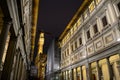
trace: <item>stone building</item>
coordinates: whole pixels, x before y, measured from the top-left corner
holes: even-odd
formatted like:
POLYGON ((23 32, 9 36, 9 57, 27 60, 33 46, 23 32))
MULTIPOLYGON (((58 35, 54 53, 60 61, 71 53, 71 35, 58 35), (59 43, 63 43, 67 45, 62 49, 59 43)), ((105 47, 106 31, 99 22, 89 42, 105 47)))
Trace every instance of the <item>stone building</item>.
POLYGON ((34 33, 36 30, 32 29, 36 27, 32 27, 34 22, 32 20, 33 14, 36 14, 33 11, 33 9, 35 5, 33 7, 33 2, 35 2, 35 0, 34 1, 30 0, 1 0, 0 3, 0 80, 24 80, 28 79, 28 72, 30 69, 30 53, 32 49, 33 51, 31 43, 34 41, 34 33))
POLYGON ((75 15, 69 23, 64 31, 59 38, 60 41, 61 39, 61 74, 62 80, 119 80, 120 78, 120 0, 84 0, 83 4, 81 5, 79 9, 75 15))
POLYGON ((37 53, 35 59, 35 65, 37 68, 37 78, 40 80, 44 80, 45 78, 45 70, 47 57, 46 52, 45 54, 43 50, 44 44, 44 34, 42 31, 39 35, 38 44, 38 48, 37 53))

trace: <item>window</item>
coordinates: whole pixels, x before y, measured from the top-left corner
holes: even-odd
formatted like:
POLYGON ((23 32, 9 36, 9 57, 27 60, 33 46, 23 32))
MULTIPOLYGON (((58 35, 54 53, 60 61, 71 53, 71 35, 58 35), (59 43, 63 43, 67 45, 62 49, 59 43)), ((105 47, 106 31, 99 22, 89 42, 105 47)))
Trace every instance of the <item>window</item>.
POLYGON ((79 41, 79 45, 83 44, 82 43, 82 38, 80 36, 79 41))
POLYGON ((71 51, 73 51, 73 45, 71 45, 71 51))
POLYGON ((83 55, 82 53, 83 52, 79 53, 80 57, 84 56, 83 55))
POLYGON ((67 49, 67 55, 69 55, 69 49, 67 49))
POLYGON ((93 27, 95 35, 98 31, 98 28, 96 23, 93 27))
POLYGON ((89 7, 89 11, 92 12, 94 10, 95 6, 95 4, 93 0, 89 7))
POLYGON ((105 15, 102 19, 102 22, 104 28, 107 24, 108 24, 106 16, 105 15))
POLYGON ((64 59, 64 53, 62 53, 61 58, 64 59))
POLYGON ((117 5, 119 11, 120 13, 120 1, 117 5))
POLYGON ((77 41, 75 41, 75 50, 77 47, 77 41))
POLYGON ((64 53, 65 57, 68 56, 66 54, 66 50, 64 53))
POLYGON ((65 58, 64 53, 62 54, 63 60, 65 58))
POLYGON ((87 39, 90 39, 90 31, 88 29, 87 34, 87 39))

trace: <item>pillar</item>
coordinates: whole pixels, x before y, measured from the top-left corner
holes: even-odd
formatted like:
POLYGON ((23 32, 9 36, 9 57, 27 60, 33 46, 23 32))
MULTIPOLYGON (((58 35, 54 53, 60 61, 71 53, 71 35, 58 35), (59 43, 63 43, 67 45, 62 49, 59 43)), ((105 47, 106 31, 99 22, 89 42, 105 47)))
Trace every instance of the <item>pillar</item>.
POLYGON ((98 75, 96 76, 98 76, 98 80, 101 80, 102 72, 100 70, 99 64, 97 60, 96 62, 96 66, 98 75))
POLYGON ((64 80, 66 80, 66 78, 65 71, 63 72, 64 74, 64 80))
POLYGON ((23 58, 22 60, 20 70, 19 74, 20 72, 19 76, 19 80, 22 80, 22 76, 23 66, 23 58))
POLYGON ((60 79, 64 80, 64 74, 65 73, 61 72, 62 74, 62 78, 60 79))
POLYGON ((112 67, 110 63, 109 58, 106 58, 106 62, 108 67, 109 75, 110 79, 108 80, 113 80, 113 76, 114 76, 112 67))
POLYGON ((67 80, 67 72, 65 70, 65 80, 67 80))
POLYGON ((68 80, 68 71, 67 70, 65 71, 66 75, 66 80, 68 80))
POLYGON ((92 80, 91 73, 91 67, 89 63, 87 63, 86 66, 86 70, 87 80, 92 80))
POLYGON ((19 80, 24 80, 24 61, 22 64, 21 76, 21 79, 19 80))
POLYGON ((16 64, 16 60, 17 58, 15 54, 14 57, 14 58, 12 66, 12 70, 10 78, 10 80, 13 80, 14 78, 15 73, 14 75, 16 64))
POLYGON ((71 78, 69 79, 73 80, 74 79, 73 72, 74 69, 71 69, 71 78))
POLYGON ((17 51, 17 57, 15 65, 16 65, 14 73, 14 80, 16 80, 17 76, 18 69, 20 57, 20 53, 21 52, 17 51))
POLYGON ((80 80, 83 80, 83 77, 82 66, 80 68, 80 80))
POLYGON ((68 70, 68 80, 70 80, 70 70, 68 70))
POLYGON ((12 66, 14 58, 14 56, 16 52, 16 46, 17 38, 13 36, 12 37, 11 35, 10 40, 8 48, 8 51, 7 52, 5 61, 2 74, 1 76, 1 80, 10 80, 11 70, 12 72, 12 66))
POLYGON ((75 76, 76 78, 75 79, 77 80, 77 66, 75 69, 75 76))
POLYGON ((0 37, 0 67, 2 65, 1 62, 2 64, 2 59, 3 55, 6 42, 7 38, 10 28, 10 27, 12 23, 12 19, 7 17, 4 17, 3 20, 3 26, 2 31, 0 37))
POLYGON ((18 76, 17 74, 17 80, 19 80, 20 75, 21 71, 21 67, 22 61, 21 55, 20 54, 20 58, 19 67, 17 72, 18 76))

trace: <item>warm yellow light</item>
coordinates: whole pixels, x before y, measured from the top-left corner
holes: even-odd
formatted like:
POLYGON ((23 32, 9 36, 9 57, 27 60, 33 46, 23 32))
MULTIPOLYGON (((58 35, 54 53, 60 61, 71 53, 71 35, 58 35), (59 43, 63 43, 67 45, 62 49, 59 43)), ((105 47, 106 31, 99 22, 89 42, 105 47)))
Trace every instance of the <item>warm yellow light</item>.
POLYGON ((44 37, 44 33, 43 32, 41 33, 40 34, 38 45, 39 45, 38 51, 39 55, 41 53, 43 53, 43 49, 44 41, 45 40, 44 37))
POLYGON ((39 43, 40 45, 44 45, 44 33, 40 33, 39 43))
POLYGON ((38 54, 39 53, 43 53, 43 45, 41 46, 39 46, 38 54))

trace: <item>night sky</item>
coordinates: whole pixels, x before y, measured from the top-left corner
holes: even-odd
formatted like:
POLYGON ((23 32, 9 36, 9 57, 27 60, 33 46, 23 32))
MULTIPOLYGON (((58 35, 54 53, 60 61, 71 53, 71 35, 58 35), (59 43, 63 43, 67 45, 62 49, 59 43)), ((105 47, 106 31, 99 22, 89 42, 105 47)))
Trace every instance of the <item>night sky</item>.
POLYGON ((74 15, 80 6, 82 2, 82 0, 40 0, 39 9, 38 18, 37 33, 36 46, 34 47, 37 47, 38 35, 40 31, 44 31, 45 33, 45 42, 44 49, 44 53, 46 53, 50 43, 53 38, 56 38, 60 36, 60 35, 63 31, 74 15))

